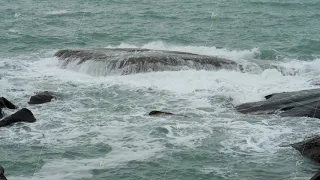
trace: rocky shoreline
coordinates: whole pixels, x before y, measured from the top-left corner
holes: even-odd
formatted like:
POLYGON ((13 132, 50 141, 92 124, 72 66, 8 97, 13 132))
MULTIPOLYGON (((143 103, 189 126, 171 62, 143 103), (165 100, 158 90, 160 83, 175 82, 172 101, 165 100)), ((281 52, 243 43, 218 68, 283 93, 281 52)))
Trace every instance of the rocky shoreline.
MULTIPOLYGON (((242 69, 242 67, 233 61, 221 58, 174 51, 161 51, 145 49, 117 49, 99 48, 101 49, 67 50, 63 50, 59 51, 54 55, 63 61, 63 66, 67 66, 71 62, 77 61, 77 64, 81 64, 89 60, 100 61, 105 61, 109 62, 108 66, 112 69, 121 71, 122 75, 152 71, 158 71, 167 70, 166 66, 175 67, 181 67, 185 66, 197 69, 242 69)), ((289 92, 276 93, 265 96, 265 100, 256 102, 245 103, 234 107, 239 113, 257 115, 278 115, 284 117, 307 117, 320 119, 320 102, 320 88, 315 89, 289 92)), ((2 96, 0 99, 0 127, 9 126, 19 122, 24 122, 31 123, 36 122, 36 119, 30 110, 26 108, 22 108, 11 115, 7 116, 2 112, 2 108, 18 109, 18 107, 2 96)), ((301 153, 301 155, 311 159, 316 162, 320 163, 320 135, 290 145, 295 149, 301 153)), ((44 91, 31 96, 28 105, 48 103, 57 98, 52 92, 44 91)), ((154 116, 179 116, 186 117, 188 116, 157 110, 153 110, 147 115, 154 116)), ((3 167, 0 165, 0 180, 6 180, 3 167)), ((320 171, 310 179, 313 180, 320 179, 320 171)))

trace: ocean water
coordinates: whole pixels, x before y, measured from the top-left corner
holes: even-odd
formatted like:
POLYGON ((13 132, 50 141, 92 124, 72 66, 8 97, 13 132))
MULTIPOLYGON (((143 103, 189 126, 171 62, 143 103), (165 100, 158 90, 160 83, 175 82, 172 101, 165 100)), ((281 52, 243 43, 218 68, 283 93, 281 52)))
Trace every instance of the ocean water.
MULTIPOLYGON (((295 0, 282 1, 272 0, 206 0, 200 1, 182 0, 165 0, 161 1, 141 0, 94 0, 90 1, 78 0, 57 1, 39 0, 0 0, 0 94, 21 107, 28 107, 34 114, 38 121, 31 124, 18 124, 0 129, 0 164, 5 167, 8 180, 40 179, 53 180, 117 179, 129 180, 144 179, 161 180, 168 179, 201 180, 226 180, 230 179, 245 180, 286 179, 307 180, 317 171, 318 165, 303 157, 288 145, 320 132, 319 127, 320 121, 312 118, 303 118, 243 115, 236 112, 233 107, 241 103, 262 100, 264 96, 272 93, 315 88, 309 81, 320 76, 320 0, 301 1, 295 0), (97 47, 132 47, 181 51, 223 57, 248 65, 245 73, 223 70, 213 71, 193 70, 153 72, 122 76, 103 76, 88 68, 80 71, 60 68, 58 59, 53 57, 55 51, 66 48, 94 48, 97 47), (45 90, 57 93, 58 99, 50 103, 32 106, 27 104, 30 95, 45 90), (155 109, 187 115, 189 117, 148 117, 148 112, 155 109), (282 69, 260 68, 260 64, 279 65, 282 69)), ((5 110, 9 114, 14 111, 5 110)))

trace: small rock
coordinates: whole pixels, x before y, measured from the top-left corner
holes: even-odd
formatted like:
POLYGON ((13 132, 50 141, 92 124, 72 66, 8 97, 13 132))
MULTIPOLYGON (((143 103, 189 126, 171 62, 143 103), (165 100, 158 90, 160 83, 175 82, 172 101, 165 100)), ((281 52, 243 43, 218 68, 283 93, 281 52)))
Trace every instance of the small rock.
POLYGON ((7 180, 7 179, 4 174, 4 169, 0 164, 0 180, 7 180))
POLYGON ((33 96, 32 95, 28 103, 29 104, 41 104, 49 102, 51 102, 52 99, 55 98, 50 92, 46 91, 39 93, 33 96))
POLYGON ((160 111, 156 110, 154 110, 150 112, 149 115, 151 116, 164 115, 175 115, 173 113, 160 111))

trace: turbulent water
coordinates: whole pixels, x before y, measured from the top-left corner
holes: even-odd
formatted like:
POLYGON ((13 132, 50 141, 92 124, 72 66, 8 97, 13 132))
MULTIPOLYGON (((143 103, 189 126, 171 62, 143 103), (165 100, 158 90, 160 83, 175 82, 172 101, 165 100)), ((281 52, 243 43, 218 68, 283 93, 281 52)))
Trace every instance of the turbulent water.
MULTIPOLYGON (((314 88, 308 80, 320 77, 320 10, 320 2, 316 0, 303 1, 299 0, 282 1, 272 0, 205 0, 201 1, 181 0, 165 0, 161 1, 141 0, 50 1, 30 0, 0 0, 0 94, 21 107, 28 107, 34 114, 38 121, 31 124, 18 124, 0 129, 0 163, 6 170, 5 174, 9 180, 40 179, 52 180, 117 179, 131 180, 142 179, 211 179, 215 180, 230 179, 244 180, 287 179, 307 180, 316 172, 318 166, 302 156, 288 145, 320 132, 319 128, 320 120, 309 118, 283 118, 276 116, 261 116, 243 115, 236 112, 233 107, 241 103, 260 100, 267 94, 286 91, 291 91, 314 88), (66 69, 61 68, 58 59, 52 56, 56 51, 65 48, 95 48, 98 47, 131 47, 180 51, 227 58, 246 65, 246 73, 227 70, 208 71, 188 69, 181 71, 153 72, 122 76, 104 76, 94 72, 94 68, 82 70, 66 69), (26 105, 31 94, 46 90, 55 92, 58 97, 54 102, 34 106, 26 105), (147 116, 148 112, 155 109, 164 110, 189 116, 155 117, 147 116), (282 70, 270 68, 259 68, 261 64, 269 65, 274 64, 281 66, 282 70)), ((14 111, 5 110, 9 114, 14 111)))

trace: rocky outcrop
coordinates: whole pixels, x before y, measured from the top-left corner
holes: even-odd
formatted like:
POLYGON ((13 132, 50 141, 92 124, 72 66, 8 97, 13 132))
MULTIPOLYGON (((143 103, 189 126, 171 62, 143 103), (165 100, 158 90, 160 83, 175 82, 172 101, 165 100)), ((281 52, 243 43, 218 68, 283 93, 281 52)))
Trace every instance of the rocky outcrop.
POLYGON ((16 106, 8 100, 6 98, 2 97, 0 99, 0 119, 4 117, 6 115, 2 112, 2 108, 15 109, 17 109, 17 106, 16 106))
POLYGON ((47 92, 49 91, 45 91, 43 92, 42 92, 32 96, 31 97, 28 103, 29 104, 41 104, 49 102, 51 102, 51 100, 55 98, 52 94, 53 93, 47 92))
POLYGON ((315 137, 305 140, 304 141, 292 144, 291 146, 300 152, 301 154, 302 155, 311 159, 319 163, 320 163, 320 136, 315 136, 315 137))
POLYGON ((3 127, 11 125, 18 122, 26 122, 31 123, 36 121, 36 119, 33 114, 30 110, 26 108, 23 108, 19 110, 18 111, 11 115, 6 117, 0 121, 0 127, 3 127))
POLYGON ((8 100, 6 98, 2 97, 0 99, 0 108, 17 109, 16 108, 18 107, 16 106, 8 100))
POLYGON ((0 164, 0 180, 7 180, 7 179, 4 174, 4 169, 0 164))
POLYGON ((311 90, 306 90, 291 92, 276 93, 265 96, 266 100, 262 101, 242 104, 236 107, 236 110, 242 113, 249 114, 277 114, 284 117, 309 117, 320 118, 320 89, 309 89, 311 90))
POLYGON ((314 175, 310 180, 320 180, 320 171, 314 175))
MULTIPOLYGON (((316 136, 315 137, 296 143, 290 145, 301 153, 300 154, 316 162, 320 163, 320 136, 316 136)), ((320 171, 314 175, 310 180, 320 180, 320 171)))
POLYGON ((172 71, 185 69, 187 68, 200 70, 201 69, 207 70, 226 69, 242 69, 236 62, 227 59, 215 57, 183 52, 172 51, 156 50, 133 48, 97 48, 95 49, 82 49, 72 50, 68 49, 59 51, 53 55, 62 60, 62 67, 66 68, 68 67, 77 69, 73 66, 80 66, 84 63, 90 61, 90 62, 94 61, 96 63, 92 63, 85 68, 89 71, 98 71, 98 75, 119 74, 124 75, 129 74, 154 71, 172 71))

